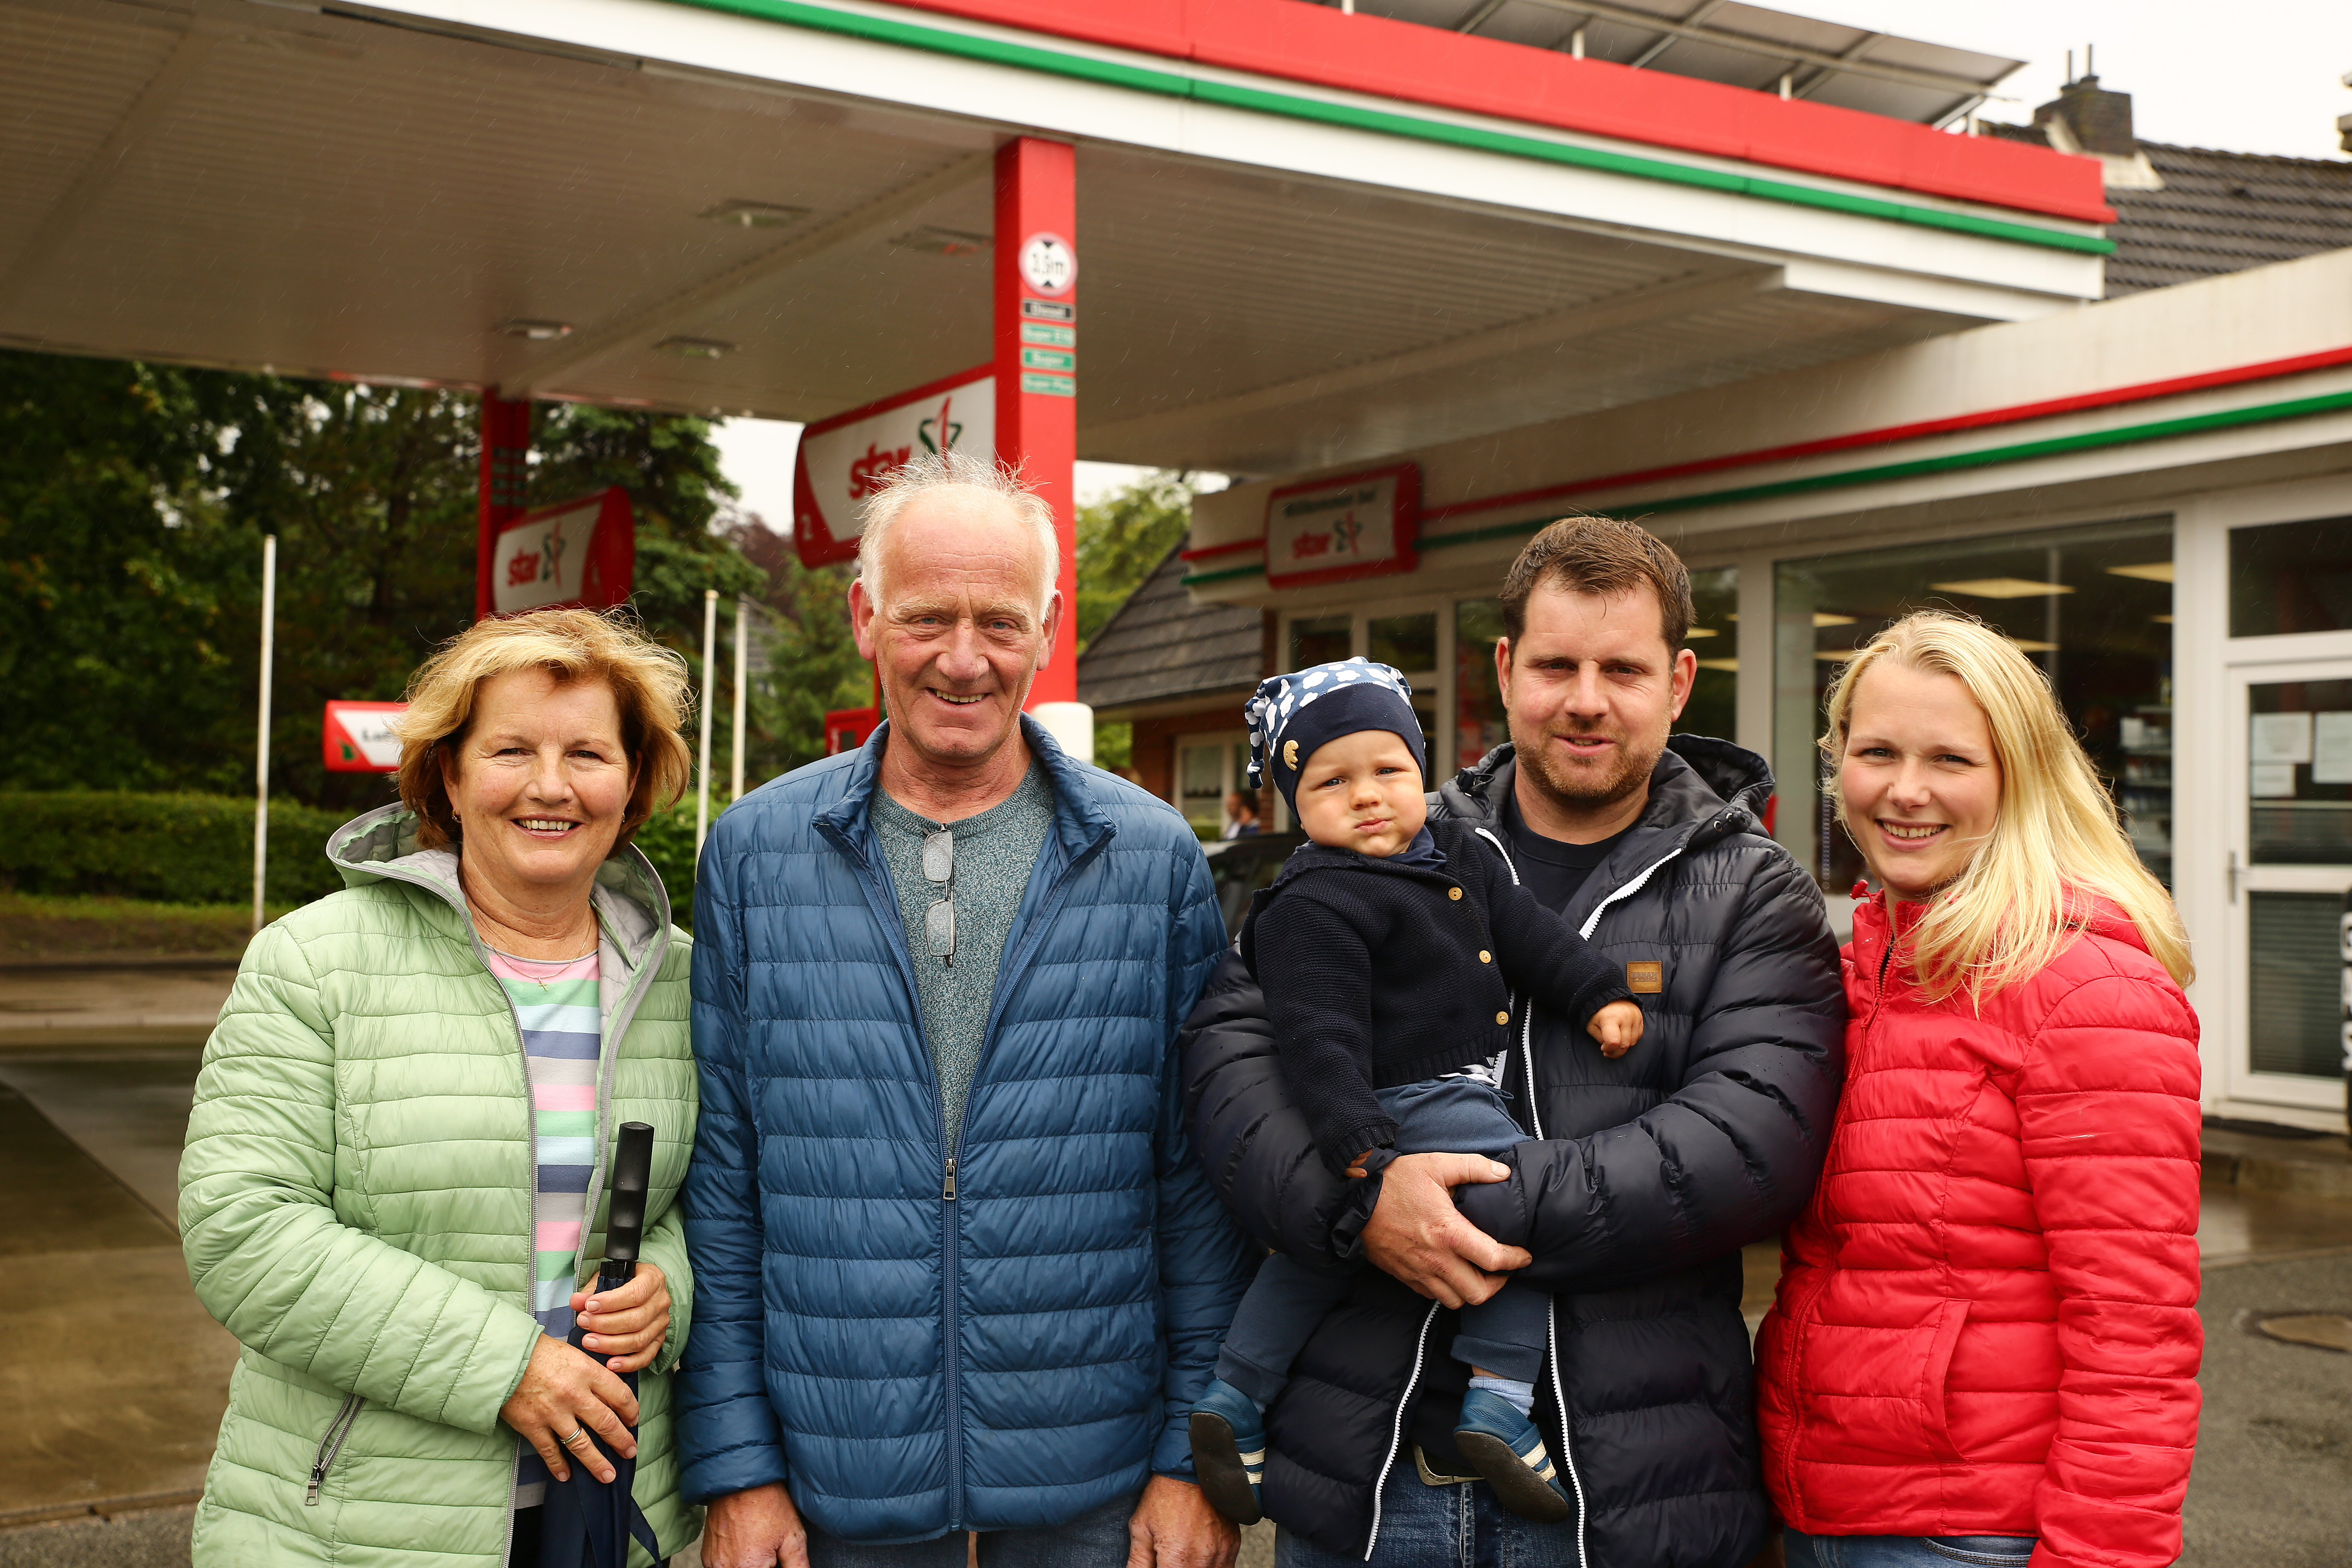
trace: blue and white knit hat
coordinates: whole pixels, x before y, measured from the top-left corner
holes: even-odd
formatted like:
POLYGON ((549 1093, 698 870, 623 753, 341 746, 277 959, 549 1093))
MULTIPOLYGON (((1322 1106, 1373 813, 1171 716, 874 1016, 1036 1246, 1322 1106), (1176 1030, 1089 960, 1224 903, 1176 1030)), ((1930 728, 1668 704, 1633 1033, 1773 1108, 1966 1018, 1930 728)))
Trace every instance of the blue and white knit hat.
POLYGON ((1252 734, 1248 777, 1252 788, 1260 788, 1269 776, 1293 808, 1300 770, 1320 746, 1338 736, 1367 730, 1383 730, 1406 741, 1427 778, 1426 747, 1420 722, 1409 701, 1411 688, 1399 669, 1357 657, 1264 679, 1244 710, 1252 734))

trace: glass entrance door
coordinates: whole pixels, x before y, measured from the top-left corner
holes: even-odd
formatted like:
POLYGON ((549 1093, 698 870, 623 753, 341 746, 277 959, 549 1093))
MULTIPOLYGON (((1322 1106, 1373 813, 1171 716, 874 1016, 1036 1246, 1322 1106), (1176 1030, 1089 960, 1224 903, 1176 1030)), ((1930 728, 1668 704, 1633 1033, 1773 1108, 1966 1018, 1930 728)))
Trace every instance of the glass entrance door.
POLYGON ((2242 667, 2231 672, 2233 749, 2229 873, 2235 978, 2229 1092, 2232 1098, 2326 1110, 2345 1106, 2344 942, 2346 892, 2352 888, 2352 658, 2242 667))

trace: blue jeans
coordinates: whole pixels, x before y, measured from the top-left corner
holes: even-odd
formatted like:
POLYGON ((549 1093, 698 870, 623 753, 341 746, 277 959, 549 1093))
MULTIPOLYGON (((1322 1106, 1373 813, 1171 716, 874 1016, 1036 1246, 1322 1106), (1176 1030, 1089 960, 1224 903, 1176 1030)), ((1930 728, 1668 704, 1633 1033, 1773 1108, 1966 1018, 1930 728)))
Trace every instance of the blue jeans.
POLYGON ((1430 1486, 1421 1480, 1409 1451, 1401 1453, 1381 1494, 1381 1515, 1373 1553, 1368 1560, 1328 1552, 1283 1529, 1277 1531, 1276 1568, 1574 1568, 1580 1563, 1576 1523, 1539 1524, 1506 1511, 1485 1482, 1430 1486))
MULTIPOLYGON (((1349 1277, 1318 1273, 1277 1255, 1266 1259, 1237 1308, 1216 1365, 1215 1376, 1267 1407, 1286 1384, 1290 1365, 1323 1317, 1348 1297, 1349 1277)), ((1511 1117, 1500 1090, 1479 1080, 1456 1078, 1425 1080, 1378 1091, 1377 1101, 1400 1124, 1399 1152, 1457 1152, 1498 1155, 1528 1138, 1511 1117)), ((1486 1303, 1463 1309, 1452 1354, 1461 1362, 1519 1382, 1535 1382, 1548 1345, 1549 1298, 1541 1291, 1508 1283, 1486 1303)))
POLYGON ((1792 1529, 1785 1532, 1784 1547, 1787 1568, 1954 1568, 1955 1563, 1975 1568, 2026 1568, 2036 1545, 2036 1538, 1984 1535, 1933 1537, 1809 1535, 1792 1529))
MULTIPOLYGON (((978 1538, 978 1557, 982 1568, 1125 1568, 1130 1550, 1129 1525, 1139 1497, 1130 1496, 1102 1506, 1059 1525, 982 1531, 978 1538)), ((964 1531, 955 1531, 929 1541, 895 1544, 867 1544, 833 1537, 809 1523, 807 1529, 810 1568, 966 1568, 968 1549, 964 1531)))

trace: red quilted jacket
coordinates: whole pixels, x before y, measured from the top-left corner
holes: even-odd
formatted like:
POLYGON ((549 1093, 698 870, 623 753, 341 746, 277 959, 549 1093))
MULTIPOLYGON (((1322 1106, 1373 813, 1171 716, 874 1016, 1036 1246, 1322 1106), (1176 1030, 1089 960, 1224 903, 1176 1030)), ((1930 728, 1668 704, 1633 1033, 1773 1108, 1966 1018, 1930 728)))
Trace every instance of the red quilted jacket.
MULTIPOLYGON (((1811 1534, 2038 1535, 2033 1568, 2162 1568, 2176 1559, 2200 1406, 2197 1230, 2200 1161, 2198 1019, 2122 911, 2102 901, 2086 932, 2036 977, 1988 998, 1979 1017, 1964 994, 1929 1005, 1890 955, 1886 910, 1877 899, 1858 906, 1846 963, 1849 1072, 1820 1188, 1784 1243, 1783 1276, 1756 1345, 1767 1486, 1786 1521, 1811 1534)), ((1906 930, 1920 907, 1897 906, 1906 930)))

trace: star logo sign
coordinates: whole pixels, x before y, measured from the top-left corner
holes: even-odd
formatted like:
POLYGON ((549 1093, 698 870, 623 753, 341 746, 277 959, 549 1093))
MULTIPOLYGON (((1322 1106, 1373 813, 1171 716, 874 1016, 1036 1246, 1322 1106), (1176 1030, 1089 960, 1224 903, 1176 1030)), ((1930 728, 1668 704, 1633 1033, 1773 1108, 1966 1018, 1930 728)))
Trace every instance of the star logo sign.
POLYGON ((953 447, 961 438, 964 426, 961 422, 950 422, 952 396, 943 399, 936 416, 919 421, 917 427, 918 438, 926 450, 936 455, 953 447))

